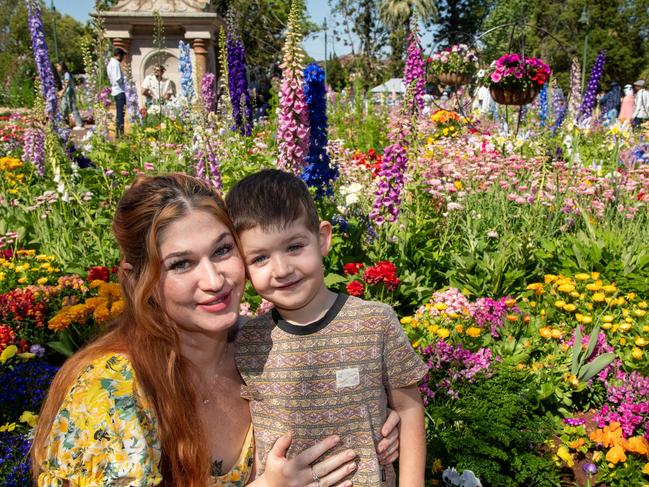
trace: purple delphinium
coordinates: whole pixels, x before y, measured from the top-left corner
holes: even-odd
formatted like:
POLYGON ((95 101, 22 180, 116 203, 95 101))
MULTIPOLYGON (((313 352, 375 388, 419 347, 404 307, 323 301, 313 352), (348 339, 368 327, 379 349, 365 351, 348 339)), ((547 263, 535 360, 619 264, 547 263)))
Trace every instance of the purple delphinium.
POLYGON ((215 88, 216 78, 214 74, 208 72, 203 75, 201 82, 201 95, 203 102, 205 110, 207 113, 215 111, 216 103, 216 92, 215 88))
POLYGON ((237 32, 234 20, 234 16, 231 9, 228 13, 228 26, 226 34, 226 46, 228 70, 228 84, 232 109, 234 126, 233 129, 240 132, 244 135, 249 136, 252 131, 252 113, 250 95, 248 88, 244 46, 237 32))
POLYGON ((459 344, 455 346, 448 344, 443 339, 420 350, 429 368, 427 379, 419 386, 426 406, 440 394, 444 394, 454 399, 458 399, 458 393, 455 387, 460 384, 472 383, 478 374, 488 374, 492 359, 491 349, 482 348, 474 353, 465 349, 459 344))
POLYGON ((331 194, 333 181, 338 177, 337 167, 331 167, 327 147, 328 141, 327 134, 326 91, 324 70, 315 63, 311 63, 304 69, 304 94, 308 105, 310 128, 309 150, 306 160, 306 165, 302 171, 301 177, 308 186, 316 189, 316 198, 321 197, 325 194, 331 194))
POLYGON ((539 105, 538 109, 539 121, 541 127, 545 127, 547 122, 548 108, 548 85, 546 82, 541 88, 539 95, 539 105))
POLYGON ((44 32, 40 8, 38 3, 31 0, 27 0, 28 14, 28 21, 37 74, 39 76, 41 89, 46 105, 46 112, 55 129, 61 124, 62 118, 58 109, 58 103, 56 85, 44 32))
POLYGON ((407 51, 407 56, 404 73, 404 83, 407 88, 407 93, 406 97, 409 104, 409 108, 412 113, 420 113, 424 107, 424 101, 423 99, 425 83, 425 73, 426 65, 420 43, 416 27, 410 34, 408 39, 409 43, 407 51))
POLYGON ((384 154, 380 170, 377 178, 378 184, 375 194, 375 201, 372 209, 369 215, 376 225, 381 225, 385 222, 393 222, 397 220, 400 211, 401 195, 404 184, 404 176, 408 163, 408 157, 406 149, 400 142, 387 146, 384 150, 384 154))
POLYGON ((596 97, 599 84, 603 72, 605 61, 605 50, 601 50, 598 54, 592 69, 579 111, 578 121, 584 120, 590 117, 598 99, 596 97))
POLYGON ((39 176, 45 176, 45 133, 41 128, 31 127, 25 130, 23 144, 23 159, 27 162, 29 162, 34 165, 36 172, 39 176))
POLYGON ((125 86, 126 105, 130 118, 131 123, 142 123, 142 116, 139 110, 139 104, 137 90, 134 81, 129 74, 126 79, 125 86))

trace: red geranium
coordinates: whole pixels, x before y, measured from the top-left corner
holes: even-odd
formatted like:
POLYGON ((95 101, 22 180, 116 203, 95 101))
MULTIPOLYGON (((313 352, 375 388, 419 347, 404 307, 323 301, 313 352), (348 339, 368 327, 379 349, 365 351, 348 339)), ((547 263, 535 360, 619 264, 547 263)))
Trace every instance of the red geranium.
POLYGON ((95 280, 99 280, 103 281, 108 282, 110 277, 110 271, 107 267, 103 266, 94 266, 89 269, 87 280, 89 283, 95 280))
POLYGON ((360 263, 346 263, 348 264, 344 264, 343 269, 344 273, 348 275, 356 275, 364 266, 364 264, 360 263))
POLYGON ((374 266, 367 268, 363 274, 363 280, 369 284, 375 284, 384 283, 389 291, 394 291, 400 282, 400 279, 396 276, 397 269, 395 265, 388 261, 381 261, 374 266))
POLYGON ((347 292, 349 295, 358 297, 362 297, 364 293, 364 288, 361 282, 357 281, 353 281, 351 282, 346 285, 347 292))

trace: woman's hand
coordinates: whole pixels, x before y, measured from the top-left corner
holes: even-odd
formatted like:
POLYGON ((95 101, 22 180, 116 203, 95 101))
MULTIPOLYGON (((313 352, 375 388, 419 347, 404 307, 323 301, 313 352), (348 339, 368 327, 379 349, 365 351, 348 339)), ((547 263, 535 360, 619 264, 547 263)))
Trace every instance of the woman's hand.
POLYGON ((285 457, 292 440, 291 434, 287 433, 278 439, 268 455, 264 474, 251 484, 251 486, 280 487, 329 487, 333 486, 350 487, 354 484, 350 480, 342 481, 356 470, 356 453, 352 450, 345 450, 315 464, 311 464, 326 452, 338 444, 340 440, 337 436, 331 436, 317 443, 290 460, 285 457))
POLYGON ((381 433, 383 437, 377 445, 376 450, 379 462, 382 465, 389 465, 399 457, 399 424, 401 419, 396 411, 388 409, 389 414, 381 430, 381 433))

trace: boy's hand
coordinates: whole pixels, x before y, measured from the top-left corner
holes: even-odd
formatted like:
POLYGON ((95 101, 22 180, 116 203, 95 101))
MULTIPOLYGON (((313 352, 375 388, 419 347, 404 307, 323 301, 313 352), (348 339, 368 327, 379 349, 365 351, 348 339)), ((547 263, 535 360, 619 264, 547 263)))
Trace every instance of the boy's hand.
POLYGON ((379 442, 376 449, 378 456, 379 463, 384 466, 389 465, 395 461, 399 456, 399 437, 400 431, 399 426, 401 419, 398 413, 392 409, 388 409, 389 414, 381 430, 381 433, 383 437, 379 442))

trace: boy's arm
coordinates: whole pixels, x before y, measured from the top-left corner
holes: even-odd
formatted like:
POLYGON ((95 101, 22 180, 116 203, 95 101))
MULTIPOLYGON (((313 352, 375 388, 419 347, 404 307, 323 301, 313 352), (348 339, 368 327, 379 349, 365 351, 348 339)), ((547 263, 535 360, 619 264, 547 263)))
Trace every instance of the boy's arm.
POLYGON ((390 389, 390 405, 399 415, 401 419, 401 424, 399 440, 400 444, 399 459, 399 485, 411 487, 423 487, 425 476, 426 446, 426 440, 424 418, 424 407, 417 384, 407 387, 390 389))

